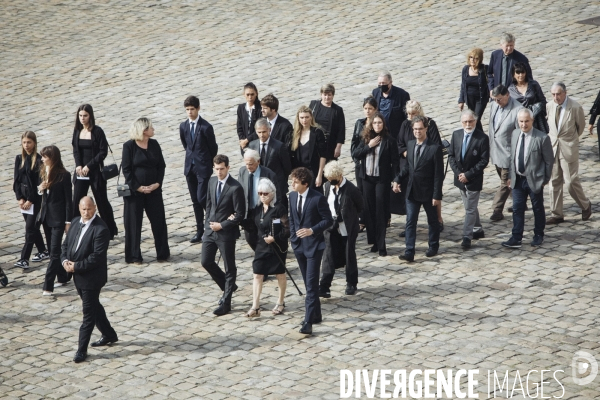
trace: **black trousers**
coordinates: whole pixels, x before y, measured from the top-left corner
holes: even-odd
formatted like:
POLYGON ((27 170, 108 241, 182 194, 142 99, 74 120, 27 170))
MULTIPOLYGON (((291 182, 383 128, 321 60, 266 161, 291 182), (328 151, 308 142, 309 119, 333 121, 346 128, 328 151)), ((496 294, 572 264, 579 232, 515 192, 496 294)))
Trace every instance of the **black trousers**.
MULTIPOLYGON (((360 176, 360 166, 355 164, 355 173, 356 185, 358 189, 359 189, 361 193, 364 193, 363 186, 363 181, 361 177, 360 176)), ((359 220, 360 224, 362 224, 366 226, 366 207, 363 207, 363 211, 359 214, 359 220)))
POLYGON ((87 195, 90 185, 96 203, 99 214, 102 219, 107 225, 112 236, 118 235, 118 229, 115 222, 113 209, 107 197, 107 186, 106 182, 103 178, 91 175, 89 180, 85 180, 75 179, 73 193, 73 216, 80 216, 79 205, 81 198, 87 195))
POLYGON ((40 204, 34 204, 34 215, 24 214, 23 215, 25 222, 25 243, 22 249, 21 256, 21 260, 29 261, 34 244, 39 252, 43 252, 46 251, 46 246, 40 231, 40 224, 36 222, 37 215, 39 211, 40 204))
POLYGON ((202 265, 223 292, 224 304, 231 305, 231 300, 234 286, 236 281, 237 273, 237 269, 235 261, 235 241, 221 241, 216 238, 216 234, 212 233, 203 237, 201 260, 202 265), (222 270, 215 261, 217 249, 221 253, 225 271, 222 270))
POLYGON ((162 191, 156 190, 148 194, 144 194, 138 193, 124 198, 124 215, 125 237, 125 256, 126 262, 142 262, 143 260, 140 247, 142 224, 144 209, 150 222, 152 234, 154 238, 157 257, 160 260, 167 260, 170 256, 167 228, 164 205, 162 195, 162 191))
POLYGON ((71 278, 72 274, 66 272, 60 260, 61 252, 62 238, 64 233, 65 225, 62 225, 58 227, 50 227, 44 222, 43 227, 48 244, 50 257, 45 276, 43 290, 46 291, 53 292, 54 288, 54 281, 56 277, 60 283, 68 282, 71 278))
POLYGON ((76 289, 82 301, 83 311, 83 321, 79 331, 79 335, 78 352, 87 353, 88 347, 94 327, 98 328, 102 335, 108 338, 115 338, 118 336, 112 327, 106 316, 105 310, 99 301, 100 289, 94 290, 76 289))
POLYGON ((322 273, 320 285, 320 291, 329 291, 335 273, 335 269, 342 268, 345 264, 346 268, 346 281, 347 285, 357 286, 358 280, 358 275, 356 251, 356 245, 357 233, 350 236, 342 236, 336 229, 324 231, 324 235, 326 246, 322 266, 322 273))
POLYGON ((366 207, 366 217, 367 243, 376 245, 378 250, 386 250, 386 244, 385 240, 390 201, 390 182, 380 183, 378 177, 371 177, 367 176, 363 181, 363 195, 366 207))
POLYGON ((186 177, 188 188, 193 205, 193 208, 196 220, 197 232, 203 233, 204 228, 204 214, 206 206, 206 198, 208 190, 208 184, 210 177, 206 178, 191 172, 186 177))

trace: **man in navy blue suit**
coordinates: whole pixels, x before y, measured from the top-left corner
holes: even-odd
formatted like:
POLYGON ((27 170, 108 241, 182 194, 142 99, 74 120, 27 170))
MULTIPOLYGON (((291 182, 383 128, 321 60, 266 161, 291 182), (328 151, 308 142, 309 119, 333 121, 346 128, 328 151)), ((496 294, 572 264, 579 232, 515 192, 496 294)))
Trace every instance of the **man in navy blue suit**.
POLYGON ((189 241, 192 243, 197 243, 201 242, 204 229, 204 211, 206 207, 206 197, 208 189, 208 182, 212 174, 213 158, 217 155, 218 149, 213 128, 211 124, 204 120, 199 116, 200 106, 200 102, 198 98, 194 96, 190 96, 185 99, 184 104, 188 119, 180 124, 180 138, 186 153, 184 167, 184 172, 192 201, 197 226, 195 236, 189 241))
POLYGON ((524 63, 526 70, 528 79, 533 80, 532 71, 527 57, 515 49, 515 37, 509 33, 503 33, 501 40, 501 48, 492 52, 488 69, 488 87, 491 95, 491 91, 500 84, 508 88, 513 83, 513 77, 511 73, 512 66, 520 62, 524 63))
POLYGON ((306 289, 305 306, 305 317, 299 332, 305 334, 312 334, 312 324, 321 322, 322 318, 319 296, 319 282, 321 261, 325 247, 325 242, 323 232, 333 225, 333 218, 326 199, 321 193, 309 188, 313 178, 312 173, 306 168, 300 167, 293 170, 290 176, 292 180, 292 191, 289 196, 290 222, 290 240, 302 274, 306 289))

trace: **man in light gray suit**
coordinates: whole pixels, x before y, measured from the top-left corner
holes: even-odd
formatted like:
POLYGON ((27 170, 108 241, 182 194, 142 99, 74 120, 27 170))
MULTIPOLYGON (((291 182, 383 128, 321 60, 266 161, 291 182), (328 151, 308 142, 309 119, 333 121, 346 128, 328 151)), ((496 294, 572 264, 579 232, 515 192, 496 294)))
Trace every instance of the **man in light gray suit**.
POLYGON ((510 97, 508 90, 504 85, 500 84, 492 90, 492 96, 493 102, 490 109, 490 114, 488 135, 490 140, 490 157, 491 161, 496 167, 497 172, 501 180, 500 185, 494 197, 492 206, 493 213, 489 220, 495 221, 499 221, 504 218, 503 213, 504 205, 510 194, 510 188, 507 184, 510 160, 511 138, 514 129, 519 127, 517 120, 517 113, 523 108, 519 102, 510 97))
POLYGON ((551 141, 549 136, 543 132, 533 128, 534 117, 531 110, 524 108, 518 113, 518 121, 520 129, 515 129, 512 134, 508 184, 513 190, 513 226, 511 238, 501 245, 510 248, 521 248, 524 226, 524 214, 527 196, 530 198, 534 215, 534 237, 530 245, 536 247, 543 243, 546 221, 543 200, 543 187, 550 181, 554 159, 551 141))
MULTIPOLYGON (((261 178, 267 178, 277 185, 277 177, 275 173, 266 167, 260 165, 260 154, 255 150, 246 147, 244 154, 244 160, 245 166, 240 168, 238 176, 238 182, 242 185, 244 192, 244 196, 246 200, 246 214, 241 224, 244 229, 245 239, 252 249, 255 250, 258 239, 258 232, 253 217, 252 212, 259 203, 257 188, 258 188, 258 183, 261 178)), ((279 200, 280 193, 276 193, 277 199, 279 200)))

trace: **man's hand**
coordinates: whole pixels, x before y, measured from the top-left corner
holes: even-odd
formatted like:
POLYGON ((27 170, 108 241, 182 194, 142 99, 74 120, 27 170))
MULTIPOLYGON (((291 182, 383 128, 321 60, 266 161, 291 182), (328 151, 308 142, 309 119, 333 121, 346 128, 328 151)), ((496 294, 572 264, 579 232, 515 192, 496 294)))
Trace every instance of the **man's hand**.
POLYGON ((392 185, 392 190, 396 193, 397 193, 401 192, 401 188, 399 184, 395 182, 393 182, 392 185))
POLYGON ((242 149, 246 147, 247 146, 249 142, 248 139, 241 139, 243 140, 239 140, 239 144, 242 149))
POLYGON ((79 176, 87 176, 89 172, 89 170, 88 166, 84 166, 81 170, 81 175, 79 176))
POLYGON ((210 222, 209 225, 211 229, 215 232, 222 230, 222 227, 220 223, 216 222, 210 222))
POLYGON ((460 173, 462 174, 459 174, 458 178, 461 183, 465 184, 469 182, 464 173, 460 173))
POLYGON ((74 271, 75 263, 71 261, 65 261, 63 264, 63 268, 64 268, 66 272, 74 273, 74 271))
POLYGON ((509 187, 510 189, 511 185, 511 181, 509 178, 506 182, 507 187, 509 187))
POLYGON ((313 230, 310 228, 302 228, 297 231, 296 232, 296 236, 300 238, 302 238, 310 236, 313 234, 313 230))
POLYGON ((82 168, 81 166, 77 166, 76 169, 76 171, 75 171, 78 176, 82 176, 82 168))
POLYGON ((458 103, 459 110, 462 111, 463 111, 464 105, 464 103, 458 103))
POLYGON ((432 206, 437 207, 439 205, 441 205, 441 200, 432 199, 432 206))

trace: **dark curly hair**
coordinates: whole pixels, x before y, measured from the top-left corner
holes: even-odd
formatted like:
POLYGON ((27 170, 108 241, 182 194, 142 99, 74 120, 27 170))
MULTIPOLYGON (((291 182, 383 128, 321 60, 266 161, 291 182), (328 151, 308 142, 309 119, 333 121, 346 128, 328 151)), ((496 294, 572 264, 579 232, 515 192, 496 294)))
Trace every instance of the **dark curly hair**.
POLYGON ((300 167, 293 169, 290 175, 291 180, 292 179, 296 179, 305 185, 311 185, 313 179, 313 175, 311 171, 307 168, 303 167, 300 167))

